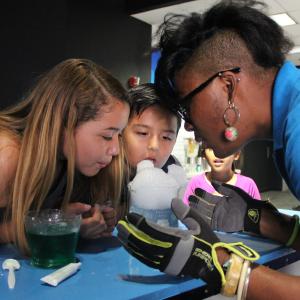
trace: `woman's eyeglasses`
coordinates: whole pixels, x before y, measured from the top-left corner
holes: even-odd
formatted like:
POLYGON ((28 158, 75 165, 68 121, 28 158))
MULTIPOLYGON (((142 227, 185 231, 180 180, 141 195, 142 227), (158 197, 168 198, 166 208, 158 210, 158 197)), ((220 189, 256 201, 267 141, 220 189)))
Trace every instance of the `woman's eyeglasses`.
POLYGON ((223 73, 229 71, 235 73, 239 73, 241 69, 239 68, 241 67, 236 67, 234 68, 221 71, 220 71, 210 77, 204 82, 202 83, 184 97, 178 100, 176 106, 176 110, 177 114, 179 114, 182 119, 191 124, 193 124, 192 123, 189 116, 189 110, 192 98, 197 94, 199 93, 206 87, 217 77, 221 77, 223 73))

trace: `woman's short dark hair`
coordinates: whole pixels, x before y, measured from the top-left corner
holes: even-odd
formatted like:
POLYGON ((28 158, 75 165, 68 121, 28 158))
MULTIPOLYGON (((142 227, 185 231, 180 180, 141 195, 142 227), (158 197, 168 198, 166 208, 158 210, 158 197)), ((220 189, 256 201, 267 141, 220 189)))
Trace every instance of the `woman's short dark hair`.
POLYGON ((183 67, 196 51, 204 58, 201 67, 205 69, 206 56, 213 57, 213 61, 226 61, 226 53, 231 58, 237 56, 243 61, 241 55, 246 52, 250 53, 253 62, 252 65, 266 69, 275 67, 277 68, 283 64, 286 55, 294 44, 285 36, 281 27, 275 22, 261 11, 266 6, 262 2, 250 0, 224 0, 213 6, 202 14, 197 13, 193 13, 187 16, 183 15, 167 15, 164 22, 160 27, 158 34, 160 35, 159 47, 161 51, 161 56, 157 66, 155 77, 155 83, 160 93, 162 93, 164 99, 173 102, 176 95, 173 90, 174 75, 183 67), (222 41, 222 34, 228 34, 228 32, 232 32, 231 41, 228 37, 227 42, 228 51, 217 51, 221 46, 217 44, 223 43, 224 49, 224 37, 222 41), (247 50, 240 53, 240 49, 230 43, 236 40, 233 35, 238 38, 247 50), (221 37, 215 41, 215 50, 210 47, 204 47, 208 40, 212 40, 219 35, 221 37), (260 7, 260 11, 256 8, 260 7))

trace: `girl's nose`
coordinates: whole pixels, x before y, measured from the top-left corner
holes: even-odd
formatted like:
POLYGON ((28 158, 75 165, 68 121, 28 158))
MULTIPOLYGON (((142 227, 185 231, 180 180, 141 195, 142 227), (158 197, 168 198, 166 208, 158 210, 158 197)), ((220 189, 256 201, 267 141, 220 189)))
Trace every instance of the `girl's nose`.
POLYGON ((108 154, 112 156, 115 156, 119 154, 120 147, 119 144, 119 139, 117 135, 113 138, 113 139, 111 144, 109 148, 108 149, 108 154))

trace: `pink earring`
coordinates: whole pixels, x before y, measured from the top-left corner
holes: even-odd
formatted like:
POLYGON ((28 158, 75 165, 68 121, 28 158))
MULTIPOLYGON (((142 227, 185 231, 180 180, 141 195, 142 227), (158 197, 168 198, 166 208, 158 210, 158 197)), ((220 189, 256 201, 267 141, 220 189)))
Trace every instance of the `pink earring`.
POLYGON ((233 141, 235 141, 238 137, 238 131, 233 125, 238 121, 240 117, 240 113, 238 109, 235 105, 234 103, 229 100, 229 106, 226 108, 223 116, 224 122, 227 126, 227 127, 224 132, 225 139, 232 142, 233 141), (230 121, 227 115, 230 111, 233 111, 234 115, 234 117, 233 121, 230 121))

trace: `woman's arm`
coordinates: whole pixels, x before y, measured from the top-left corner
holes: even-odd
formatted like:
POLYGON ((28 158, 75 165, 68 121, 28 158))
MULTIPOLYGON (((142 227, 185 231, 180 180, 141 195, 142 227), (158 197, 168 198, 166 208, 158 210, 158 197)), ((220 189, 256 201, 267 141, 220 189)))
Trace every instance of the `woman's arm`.
POLYGON ((289 275, 276 271, 264 266, 260 265, 253 269, 250 275, 249 285, 247 295, 247 300, 263 300, 270 299, 274 300, 285 299, 294 300, 299 299, 300 289, 300 276, 295 276, 289 275))
MULTIPOLYGON (((282 214, 275 210, 262 209, 261 213, 260 226, 260 232, 263 236, 283 244, 287 244, 293 233, 295 226, 300 226, 294 222, 299 222, 292 217, 282 214)), ((290 246, 296 250, 300 251, 300 230, 299 230, 294 240, 290 246)))

